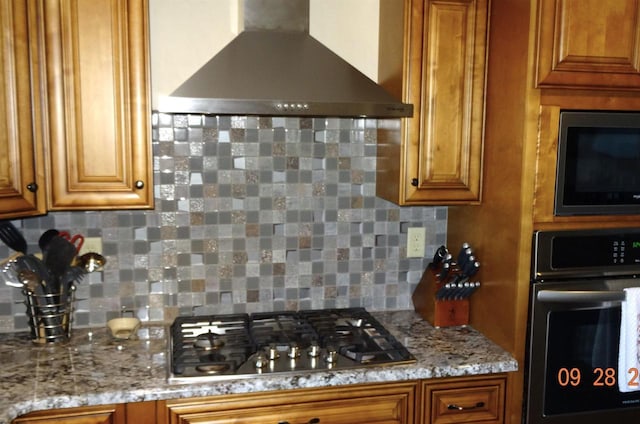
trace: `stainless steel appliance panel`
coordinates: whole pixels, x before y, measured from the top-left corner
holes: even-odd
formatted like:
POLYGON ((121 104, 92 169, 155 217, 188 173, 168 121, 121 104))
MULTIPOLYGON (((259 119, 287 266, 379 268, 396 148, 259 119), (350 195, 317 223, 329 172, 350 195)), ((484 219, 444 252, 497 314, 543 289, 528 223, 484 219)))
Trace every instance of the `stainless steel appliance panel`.
POLYGON ((619 390, 618 381, 634 384, 635 374, 618 372, 618 354, 621 318, 621 304, 625 299, 624 288, 640 286, 640 265, 636 259, 638 246, 634 245, 639 233, 637 229, 605 230, 539 232, 534 235, 534 247, 530 309, 528 351, 526 367, 525 408, 524 421, 528 424, 593 424, 611 421, 619 423, 635 423, 640 421, 640 391, 624 393, 619 390))
POLYGON ((414 363, 416 358, 363 308, 334 309, 274 312, 247 314, 235 314, 183 317, 176 318, 170 330, 169 382, 190 382, 252 377, 260 375, 338 370, 363 367, 414 363))

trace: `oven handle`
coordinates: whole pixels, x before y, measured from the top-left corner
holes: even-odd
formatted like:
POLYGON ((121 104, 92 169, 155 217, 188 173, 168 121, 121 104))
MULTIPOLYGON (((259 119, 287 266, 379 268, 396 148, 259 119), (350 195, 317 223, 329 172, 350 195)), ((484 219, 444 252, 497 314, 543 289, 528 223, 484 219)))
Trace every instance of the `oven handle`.
POLYGON ((587 302, 591 303, 604 302, 621 302, 626 300, 625 291, 586 291, 572 290, 568 291, 564 290, 540 290, 537 294, 537 300, 539 301, 551 303, 583 303, 587 302))

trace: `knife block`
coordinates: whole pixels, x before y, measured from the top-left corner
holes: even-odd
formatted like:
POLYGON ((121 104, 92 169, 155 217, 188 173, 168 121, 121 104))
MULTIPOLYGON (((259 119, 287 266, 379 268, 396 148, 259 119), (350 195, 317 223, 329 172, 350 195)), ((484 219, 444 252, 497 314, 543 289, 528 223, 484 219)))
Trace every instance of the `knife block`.
MULTIPOLYGON (((436 273, 430 268, 427 268, 422 277, 412 296, 415 311, 428 321, 435 327, 443 327, 469 325, 469 299, 447 300, 436 300, 436 292, 446 283, 439 280, 436 273)), ((449 275, 454 276, 461 271, 459 270, 452 270, 449 275)))

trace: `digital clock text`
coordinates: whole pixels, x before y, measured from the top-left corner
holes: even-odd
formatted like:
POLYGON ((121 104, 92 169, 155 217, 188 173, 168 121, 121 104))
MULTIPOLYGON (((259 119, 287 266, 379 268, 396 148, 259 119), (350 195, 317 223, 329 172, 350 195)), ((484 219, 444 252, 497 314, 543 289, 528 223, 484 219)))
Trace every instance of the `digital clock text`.
MULTIPOLYGON (((595 387, 603 387, 603 388, 616 386, 618 382, 617 370, 614 368, 602 368, 598 367, 591 370, 590 375, 585 376, 579 368, 569 368, 563 367, 558 370, 557 375, 557 382, 562 387, 577 387, 586 384, 595 387)), ((640 372, 638 368, 629 368, 627 374, 624 378, 626 379, 626 383, 629 388, 636 388, 640 387, 640 372)))

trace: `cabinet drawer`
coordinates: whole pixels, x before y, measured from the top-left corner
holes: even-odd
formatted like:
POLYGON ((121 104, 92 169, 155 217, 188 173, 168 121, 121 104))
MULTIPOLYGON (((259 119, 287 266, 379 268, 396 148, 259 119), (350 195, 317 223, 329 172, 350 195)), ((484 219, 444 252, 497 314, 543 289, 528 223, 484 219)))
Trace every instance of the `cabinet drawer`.
POLYGON ((109 405, 91 406, 63 409, 33 412, 24 416, 14 420, 12 424, 124 424, 126 415, 124 403, 115 405, 109 405))
POLYGON ((426 385, 424 392, 426 409, 425 416, 429 420, 424 422, 435 424, 454 423, 470 423, 474 422, 491 423, 502 423, 504 419, 505 380, 501 378, 495 378, 426 385))
POLYGON ((255 423, 294 424, 302 423, 363 424, 403 424, 407 422, 406 413, 407 405, 403 403, 403 399, 394 396, 381 398, 334 400, 320 404, 302 404, 286 405, 241 409, 229 411, 217 411, 179 414, 179 422, 193 424, 251 424, 255 423))
POLYGON ((377 385, 366 385, 354 387, 339 387, 328 389, 304 389, 289 391, 222 396, 194 399, 168 401, 164 402, 165 419, 168 424, 227 424, 280 423, 297 424, 306 423, 357 424, 410 424, 414 422, 415 383, 386 383, 377 385))

